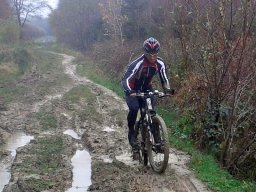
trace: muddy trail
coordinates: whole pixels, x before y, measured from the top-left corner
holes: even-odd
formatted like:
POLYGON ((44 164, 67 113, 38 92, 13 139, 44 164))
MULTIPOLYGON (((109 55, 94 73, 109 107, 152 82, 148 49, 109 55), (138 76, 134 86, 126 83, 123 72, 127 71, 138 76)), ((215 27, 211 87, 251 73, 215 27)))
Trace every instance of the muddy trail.
POLYGON ((62 58, 61 66, 55 70, 50 70, 45 74, 37 74, 36 70, 19 81, 17 86, 29 87, 28 92, 20 96, 19 100, 7 105, 4 110, 0 110, 0 138, 2 142, 0 149, 0 191, 6 192, 13 191, 17 192, 48 191, 103 191, 110 192, 114 191, 163 192, 199 192, 209 191, 205 185, 196 178, 186 165, 189 160, 189 156, 182 152, 174 149, 170 150, 169 166, 164 174, 155 174, 150 167, 145 167, 137 162, 132 160, 127 138, 126 114, 127 110, 124 100, 118 97, 111 91, 76 74, 76 65, 72 56, 55 53, 48 53, 62 58), (44 95, 39 91, 40 85, 49 82, 56 82, 60 74, 64 75, 70 80, 66 84, 61 86, 51 87, 50 94, 44 95), (81 92, 82 90, 84 97, 71 97, 72 93, 81 92))

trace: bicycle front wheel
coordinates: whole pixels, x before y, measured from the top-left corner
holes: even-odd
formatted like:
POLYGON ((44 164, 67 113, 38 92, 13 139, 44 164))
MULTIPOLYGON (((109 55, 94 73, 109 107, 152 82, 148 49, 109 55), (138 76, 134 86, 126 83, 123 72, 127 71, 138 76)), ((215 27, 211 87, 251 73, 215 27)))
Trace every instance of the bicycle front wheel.
POLYGON ((139 162, 144 164, 144 166, 147 166, 148 162, 148 158, 145 141, 146 135, 146 127, 144 127, 141 123, 137 121, 135 124, 135 133, 138 141, 138 145, 139 151, 137 154, 133 154, 137 157, 133 158, 135 159, 135 158, 139 160, 139 162))
POLYGON ((151 132, 147 138, 147 148, 149 161, 152 168, 155 172, 159 173, 163 173, 166 169, 168 164, 169 156, 169 148, 168 133, 166 125, 163 119, 158 115, 152 117, 152 119, 151 132))

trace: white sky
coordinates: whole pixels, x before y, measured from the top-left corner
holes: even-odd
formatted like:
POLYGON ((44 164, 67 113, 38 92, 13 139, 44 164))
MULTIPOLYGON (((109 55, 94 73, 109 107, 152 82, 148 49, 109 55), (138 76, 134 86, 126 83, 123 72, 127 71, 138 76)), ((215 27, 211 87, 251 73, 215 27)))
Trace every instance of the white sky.
MULTIPOLYGON (((54 9, 57 7, 58 3, 59 0, 47 0, 48 4, 54 9)), ((47 17, 50 12, 51 11, 43 11, 42 15, 44 16, 42 17, 47 17)))
POLYGON ((47 0, 49 5, 53 7, 54 8, 56 8, 59 0, 47 0))

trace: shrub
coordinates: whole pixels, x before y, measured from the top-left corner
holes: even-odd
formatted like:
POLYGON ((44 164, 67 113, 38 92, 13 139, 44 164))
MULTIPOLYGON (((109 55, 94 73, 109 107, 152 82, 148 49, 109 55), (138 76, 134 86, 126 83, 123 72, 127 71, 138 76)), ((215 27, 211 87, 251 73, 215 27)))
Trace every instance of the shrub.
POLYGON ((19 42, 19 33, 20 35, 19 29, 15 22, 11 20, 0 20, 0 43, 9 44, 13 44, 19 42))
POLYGON ((27 49, 22 47, 18 47, 18 49, 17 47, 14 53, 14 58, 15 62, 18 66, 19 70, 21 74, 24 74, 27 69, 28 69, 30 61, 31 57, 30 59, 30 54, 29 54, 27 49))

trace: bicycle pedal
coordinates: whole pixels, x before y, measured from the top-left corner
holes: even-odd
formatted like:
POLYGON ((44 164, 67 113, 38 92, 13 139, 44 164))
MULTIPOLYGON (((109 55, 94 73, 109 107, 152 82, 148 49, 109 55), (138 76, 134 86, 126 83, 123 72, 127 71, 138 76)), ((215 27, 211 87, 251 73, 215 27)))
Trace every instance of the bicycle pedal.
POLYGON ((162 145, 158 145, 157 147, 156 145, 156 152, 160 153, 164 153, 164 147, 162 145))
POLYGON ((133 152, 132 158, 134 159, 132 160, 140 160, 140 156, 139 152, 133 152))
POLYGON ((139 149, 132 149, 132 153, 139 153, 139 149))

